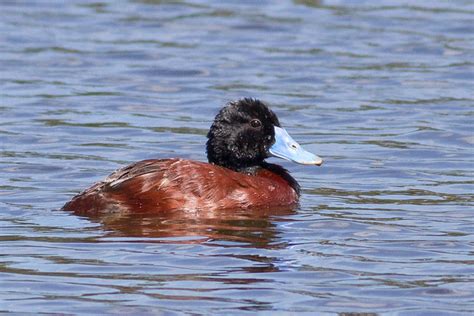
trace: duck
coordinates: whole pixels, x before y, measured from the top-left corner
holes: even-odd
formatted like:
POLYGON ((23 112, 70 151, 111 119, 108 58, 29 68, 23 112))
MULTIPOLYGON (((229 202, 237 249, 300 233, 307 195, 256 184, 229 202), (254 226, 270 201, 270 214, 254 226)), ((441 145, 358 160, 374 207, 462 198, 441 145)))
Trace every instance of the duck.
POLYGON ((278 157, 298 164, 319 166, 324 162, 320 157, 306 150, 292 138, 281 125, 278 118, 265 102, 252 98, 244 98, 228 102, 216 115, 207 135, 206 149, 208 162, 197 161, 179 158, 151 159, 136 162, 117 170, 104 179, 75 196, 60 209, 84 215, 111 213, 161 213, 169 211, 206 212, 234 209, 290 207, 297 205, 300 195, 300 185, 282 166, 265 161, 270 157, 278 157))

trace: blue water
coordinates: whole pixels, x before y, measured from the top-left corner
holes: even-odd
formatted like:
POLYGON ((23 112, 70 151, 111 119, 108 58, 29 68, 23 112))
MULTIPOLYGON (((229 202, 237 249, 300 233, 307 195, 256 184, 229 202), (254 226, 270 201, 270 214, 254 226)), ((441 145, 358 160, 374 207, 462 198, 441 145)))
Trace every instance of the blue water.
POLYGON ((470 1, 259 1, 228 2, 216 1, 0 1, 0 313, 33 314, 207 315, 212 314, 320 314, 369 313, 373 315, 471 315, 474 311, 474 3, 470 1), (116 215, 88 219, 57 210, 75 194, 124 165, 141 159, 176 157, 205 160, 205 135, 215 114, 225 102, 247 95, 268 101, 294 139, 326 160, 322 168, 306 167, 272 159, 291 171, 303 188, 300 206, 292 211, 233 212, 125 217, 116 215))

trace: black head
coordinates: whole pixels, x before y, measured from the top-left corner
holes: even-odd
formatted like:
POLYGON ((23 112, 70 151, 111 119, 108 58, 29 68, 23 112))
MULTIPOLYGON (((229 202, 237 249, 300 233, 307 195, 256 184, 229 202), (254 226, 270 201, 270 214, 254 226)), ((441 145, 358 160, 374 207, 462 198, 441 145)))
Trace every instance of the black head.
POLYGON ((209 162, 237 171, 248 171, 261 165, 265 159, 269 157, 269 149, 275 142, 275 133, 274 126, 280 127, 280 124, 275 114, 262 102, 256 99, 248 98, 230 102, 217 114, 208 134, 207 149, 207 154, 209 162))

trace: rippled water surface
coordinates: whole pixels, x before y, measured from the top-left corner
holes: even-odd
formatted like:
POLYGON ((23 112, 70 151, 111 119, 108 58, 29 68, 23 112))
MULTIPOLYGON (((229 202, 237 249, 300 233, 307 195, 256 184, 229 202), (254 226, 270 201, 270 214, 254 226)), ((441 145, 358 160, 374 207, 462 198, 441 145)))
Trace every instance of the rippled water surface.
POLYGON ((407 315, 468 315, 474 312, 474 177, 474 3, 470 1, 267 1, 254 2, 188 1, 6 1, 0 4, 0 313, 34 313, 155 315, 160 314, 306 314, 363 313, 407 315), (147 158, 182 157, 205 161, 205 135, 214 115, 225 102, 244 96, 258 97, 269 102, 293 137, 325 159, 323 167, 304 167, 280 161, 297 178, 303 189, 300 206, 294 210, 244 211, 194 214, 180 213, 157 216, 127 216, 80 217, 57 210, 73 195, 127 163, 147 158))

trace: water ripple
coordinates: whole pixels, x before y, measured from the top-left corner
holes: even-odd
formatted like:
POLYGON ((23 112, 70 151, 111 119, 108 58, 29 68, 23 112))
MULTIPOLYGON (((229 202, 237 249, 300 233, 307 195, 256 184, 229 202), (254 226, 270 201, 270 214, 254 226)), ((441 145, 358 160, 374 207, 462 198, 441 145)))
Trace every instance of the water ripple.
POLYGON ((371 315, 386 314, 409 315, 417 314, 469 315, 473 313, 473 168, 473 26, 474 6, 470 1, 430 2, 401 0, 365 1, 310 0, 250 2, 170 1, 146 0, 86 2, 81 1, 1 2, 0 37, 1 100, 0 111, 0 300, 1 312, 20 314, 239 314, 246 313, 371 315), (73 195, 123 165, 141 159, 175 157, 205 160, 206 131, 222 103, 247 95, 267 100, 294 138, 326 159, 324 167, 315 169, 277 161, 292 173, 304 189, 300 204, 296 209, 246 210, 130 216, 114 214, 80 217, 57 210, 73 195))

